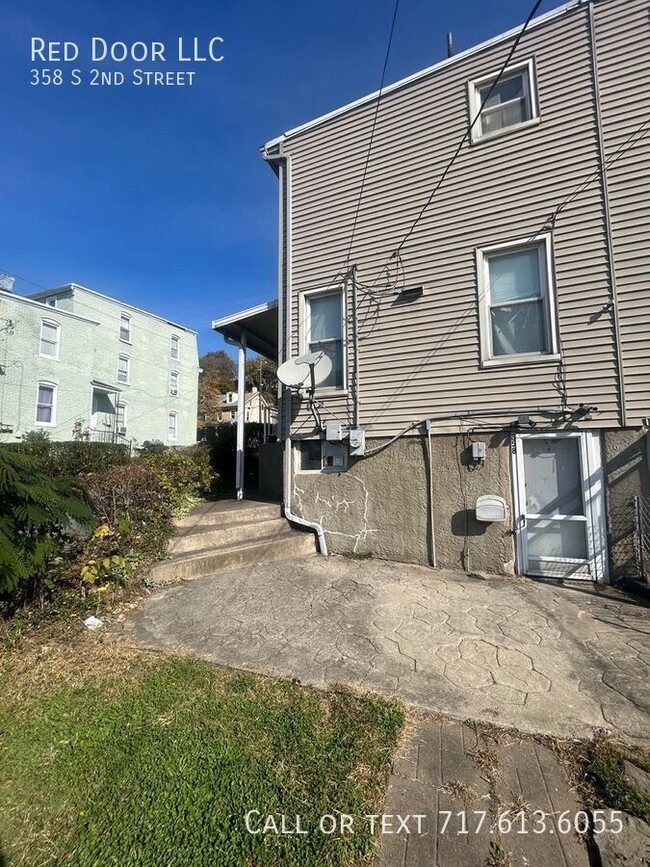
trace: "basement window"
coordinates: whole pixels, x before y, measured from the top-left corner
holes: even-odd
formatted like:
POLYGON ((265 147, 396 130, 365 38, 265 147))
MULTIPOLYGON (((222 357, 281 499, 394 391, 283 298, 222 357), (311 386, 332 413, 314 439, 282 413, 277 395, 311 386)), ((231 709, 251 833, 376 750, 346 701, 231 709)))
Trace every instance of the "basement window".
POLYGON ((298 443, 298 470, 301 472, 320 472, 322 468, 322 453, 321 440, 303 440, 298 443))

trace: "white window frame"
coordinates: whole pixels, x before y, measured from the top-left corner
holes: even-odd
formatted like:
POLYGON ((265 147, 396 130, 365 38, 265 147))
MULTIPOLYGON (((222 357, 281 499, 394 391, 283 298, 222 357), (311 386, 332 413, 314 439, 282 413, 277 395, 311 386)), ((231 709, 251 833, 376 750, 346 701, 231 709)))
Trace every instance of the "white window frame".
MULTIPOLYGON (((534 60, 530 59, 507 68, 501 77, 501 81, 519 74, 523 75, 524 87, 531 111, 531 117, 524 121, 487 133, 482 133, 482 121, 480 116, 471 130, 471 140, 472 144, 497 138, 508 133, 536 125, 540 123, 539 106, 537 96, 536 78, 534 60)), ((470 125, 480 112, 481 102, 479 91, 498 77, 499 71, 494 72, 469 81, 467 85, 468 89, 468 100, 470 119, 470 125)))
POLYGON ((118 434, 122 427, 126 430, 128 427, 128 404, 121 401, 117 401, 116 406, 116 427, 118 434), (120 425, 119 412, 120 406, 123 410, 123 425, 120 425))
POLYGON ((60 323, 46 318, 41 318, 41 324, 39 342, 39 356, 45 358, 58 361, 60 358, 61 328, 60 323), (56 351, 54 355, 47 354, 42 351, 44 325, 52 326, 56 328, 56 351))
POLYGON ((170 371, 169 384, 169 395, 175 397, 179 397, 180 393, 180 375, 177 370, 170 371), (175 387, 174 384, 174 379, 175 381, 175 387))
POLYGON ((176 442, 178 439, 178 413, 175 411, 168 411, 168 441, 172 442, 176 442), (171 435, 171 419, 174 419, 174 436, 171 435))
POLYGON ((348 368, 347 361, 347 304, 345 283, 302 292, 299 296, 299 320, 302 324, 300 339, 300 354, 308 353, 309 349, 311 325, 310 306, 310 298, 339 294, 341 298, 342 330, 342 385, 338 386, 316 387, 316 393, 320 396, 346 395, 348 391, 347 384, 348 368))
POLYGON ((119 318, 119 328, 118 332, 119 340, 123 343, 131 345, 132 341, 132 316, 128 313, 121 310, 119 318), (123 322, 128 323, 128 338, 122 337, 122 326, 123 322))
POLYGON ((40 381, 37 383, 35 413, 35 425, 39 427, 56 427, 56 418, 58 394, 58 384, 48 381, 40 381), (48 422, 38 421, 39 393, 41 387, 51 388, 53 392, 51 420, 48 422))
POLYGON ((131 376, 131 357, 125 354, 120 353, 118 357, 117 376, 116 375, 117 382, 123 385, 129 385, 131 376), (127 364, 126 369, 126 380, 120 379, 120 366, 119 362, 122 360, 126 360, 127 364))
POLYGON ((179 361, 181 356, 181 343, 179 335, 171 335, 170 346, 170 355, 171 359, 175 361, 179 361), (174 354, 174 348, 176 348, 176 354, 174 354))
POLYGON ((551 362, 559 360, 557 316, 551 233, 545 233, 538 236, 532 241, 528 238, 477 248, 476 253, 476 262, 478 282, 478 300, 480 335, 481 363, 483 367, 496 367, 520 364, 551 362), (492 345, 492 331, 490 317, 489 259, 492 254, 514 253, 531 248, 541 249, 539 259, 544 265, 540 278, 543 306, 546 323, 548 350, 544 352, 521 353, 509 355, 494 355, 492 345))

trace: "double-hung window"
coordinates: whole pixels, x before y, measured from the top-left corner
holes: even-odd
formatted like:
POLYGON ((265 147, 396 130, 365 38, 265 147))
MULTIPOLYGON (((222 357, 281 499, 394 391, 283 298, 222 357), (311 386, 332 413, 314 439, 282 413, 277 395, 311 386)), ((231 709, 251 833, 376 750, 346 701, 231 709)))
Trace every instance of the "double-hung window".
POLYGON ((171 360, 180 360, 180 338, 176 335, 171 335, 171 360))
POLYGON ((471 121, 477 118, 472 128, 472 142, 497 135, 508 130, 537 122, 538 116, 533 60, 509 69, 497 80, 497 73, 469 82, 469 100, 471 121))
POLYGON ((122 342, 131 343, 132 325, 132 320, 130 315, 122 312, 120 315, 119 338, 122 342))
POLYGON ((318 384, 318 388, 343 389, 345 381, 344 327, 344 308, 345 302, 343 289, 338 290, 308 293, 303 296, 305 307, 304 313, 305 329, 305 351, 309 353, 323 351, 330 359, 332 368, 327 378, 318 384))
POLYGON ((36 425, 51 426, 55 425, 57 386, 51 383, 43 382, 39 382, 37 388, 37 396, 35 421, 36 425))
POLYGON ((123 403, 117 403, 116 408, 116 416, 117 430, 118 434, 125 434, 127 426, 127 405, 123 403))
POLYGON ((168 441, 176 441, 178 438, 178 416, 176 412, 168 412, 168 441))
POLYGON ((176 371, 170 371, 170 384, 169 388, 171 396, 179 396, 179 373, 176 371))
POLYGON ((118 359, 117 381, 123 384, 129 384, 130 380, 130 358, 125 355, 120 355, 118 359))
POLYGON ((58 359, 60 346, 60 324, 44 319, 41 323, 40 343, 39 354, 46 357, 58 359))
POLYGON ((521 361, 546 360, 557 353, 557 345, 553 283, 551 269, 550 235, 531 243, 523 242, 488 247, 477 251, 477 267, 479 282, 479 308, 481 327, 481 353, 484 366, 521 361))

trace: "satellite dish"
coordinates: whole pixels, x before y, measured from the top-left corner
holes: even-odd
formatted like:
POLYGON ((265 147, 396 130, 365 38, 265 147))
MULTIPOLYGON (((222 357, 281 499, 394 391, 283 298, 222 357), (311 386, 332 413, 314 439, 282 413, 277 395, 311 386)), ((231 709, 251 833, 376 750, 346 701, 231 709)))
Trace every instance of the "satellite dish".
POLYGON ((290 388, 298 389, 303 388, 314 388, 324 382, 332 371, 332 361, 323 351, 319 351, 306 354, 289 360, 280 365, 277 371, 277 379, 290 388))

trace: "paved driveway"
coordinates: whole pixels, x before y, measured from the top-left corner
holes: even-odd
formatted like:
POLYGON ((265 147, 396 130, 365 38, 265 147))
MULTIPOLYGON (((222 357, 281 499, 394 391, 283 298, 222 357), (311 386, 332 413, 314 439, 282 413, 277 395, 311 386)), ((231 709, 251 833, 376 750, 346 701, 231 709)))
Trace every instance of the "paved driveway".
POLYGON ((595 594, 589 587, 569 589, 525 579, 497 578, 481 580, 459 573, 378 561, 355 561, 340 557, 306 559, 259 565, 168 588, 152 596, 130 623, 138 639, 153 645, 180 646, 196 651, 217 663, 319 685, 342 681, 396 696, 410 703, 461 718, 473 718, 561 735, 586 736, 599 726, 636 739, 650 739, 650 621, 648 608, 614 593, 595 594))

